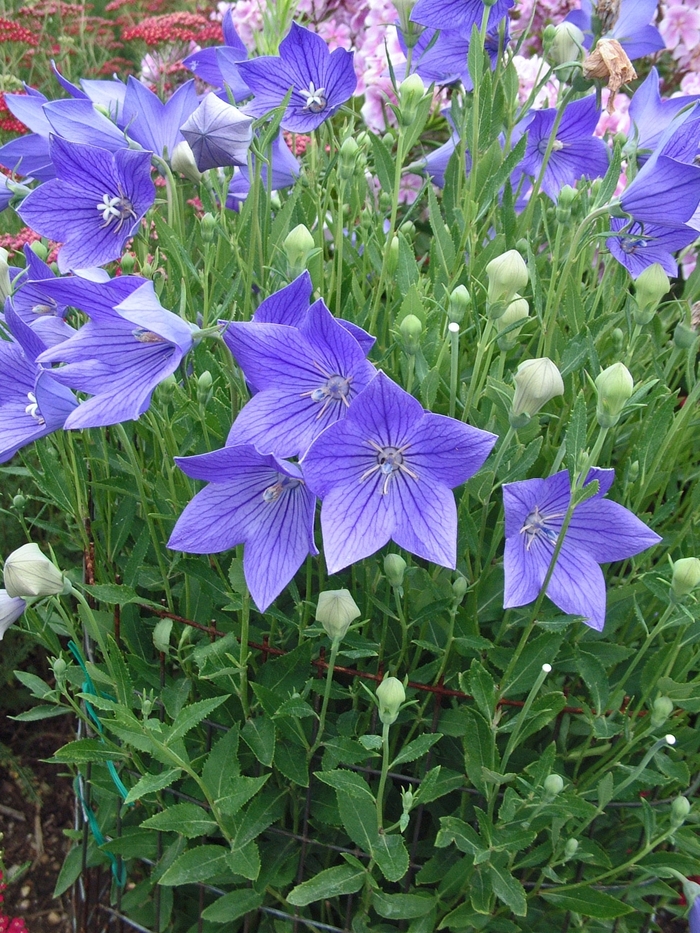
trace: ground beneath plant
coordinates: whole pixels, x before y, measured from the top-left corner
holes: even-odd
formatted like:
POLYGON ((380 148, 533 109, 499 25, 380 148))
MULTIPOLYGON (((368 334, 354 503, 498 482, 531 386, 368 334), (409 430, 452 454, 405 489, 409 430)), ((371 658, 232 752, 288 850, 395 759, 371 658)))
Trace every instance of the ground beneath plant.
POLYGON ((4 911, 8 916, 24 918, 28 933, 71 933, 69 892, 57 900, 52 896, 69 843, 62 830, 72 828, 74 817, 72 784, 68 776, 63 776, 61 767, 40 761, 52 756, 56 749, 74 737, 69 716, 46 721, 21 723, 6 718, 0 719, 0 828, 3 836, 0 847, 3 851, 9 884, 5 892, 4 911))

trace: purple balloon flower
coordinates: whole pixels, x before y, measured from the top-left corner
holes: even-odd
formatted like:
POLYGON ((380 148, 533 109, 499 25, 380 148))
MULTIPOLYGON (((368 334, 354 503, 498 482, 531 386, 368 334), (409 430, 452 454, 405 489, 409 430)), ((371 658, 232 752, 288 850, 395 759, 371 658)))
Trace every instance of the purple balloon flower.
POLYGON ((330 425, 345 417, 356 397, 370 383, 376 372, 357 341, 331 314, 323 301, 319 300, 310 307, 299 327, 274 324, 232 322, 228 324, 224 339, 248 381, 259 392, 241 409, 227 440, 228 445, 255 443, 258 449, 284 457, 296 456, 304 452, 315 438, 330 425))
MULTIPOLYGON (((546 166, 541 189, 554 201, 564 185, 574 186, 581 177, 593 178, 605 175, 609 161, 609 151, 604 142, 593 135, 600 114, 594 94, 568 104, 563 114, 556 131, 555 141, 546 166)), ((556 107, 532 112, 516 129, 517 139, 526 131, 528 135, 526 152, 517 172, 535 178, 539 176, 558 112, 556 107)))
MULTIPOLYGON (((414 22, 437 29, 459 30, 465 37, 470 38, 473 26, 480 28, 486 5, 480 0, 418 0, 412 10, 410 19, 414 22)), ((491 32, 514 5, 514 0, 497 0, 490 8, 487 27, 491 32)))
POLYGON ((699 95, 677 97, 663 100, 659 92, 660 80, 658 71, 654 66, 646 78, 635 92, 629 106, 629 114, 633 126, 634 146, 637 153, 637 161, 640 166, 660 141, 661 135, 682 110, 699 99, 699 95))
POLYGON ((156 386, 173 372, 193 344, 192 331, 188 323, 161 306, 149 280, 111 307, 121 288, 113 285, 118 279, 100 285, 76 278, 73 283, 58 280, 54 285, 77 289, 72 302, 88 313, 91 319, 70 339, 42 353, 38 361, 43 364, 60 362, 66 364, 50 371, 53 378, 65 385, 94 396, 71 413, 64 426, 72 429, 104 426, 138 418, 149 407, 152 393, 156 386))
MULTIPOLYGON (((250 90, 241 77, 238 67, 239 62, 247 60, 248 53, 235 28, 230 8, 225 12, 222 23, 225 45, 201 49, 185 58, 182 64, 204 81, 217 88, 225 88, 231 91, 234 100, 239 103, 251 94, 250 90)), ((227 96, 222 96, 223 100, 228 100, 227 96)))
MULTIPOLYGON (((660 537, 629 511, 618 503, 604 499, 614 479, 614 469, 595 469, 590 470, 586 483, 597 480, 600 486, 598 493, 575 508, 547 588, 547 595, 564 613, 582 616, 587 625, 601 632, 604 626, 606 602, 605 580, 599 564, 626 559, 661 541, 660 537)), ((504 558, 505 583, 504 608, 523 606, 537 599, 546 577, 570 501, 571 491, 568 471, 562 471, 547 478, 508 483, 503 486, 506 540, 504 558)))
POLYGON ((179 129, 197 108, 199 103, 193 80, 189 81, 177 88, 170 98, 164 103, 150 90, 130 75, 123 104, 123 111, 127 135, 146 149, 166 158, 170 158, 175 148, 184 138, 179 129))
POLYGON ((44 236, 62 243, 58 256, 58 264, 61 272, 101 265, 120 257, 127 240, 137 232, 141 219, 155 201, 155 188, 150 176, 151 153, 124 149, 112 153, 96 147, 72 143, 57 137, 51 137, 51 154, 58 176, 33 191, 26 197, 18 211, 25 223, 44 236))
POLYGON ((309 554, 317 554, 313 534, 315 498, 304 483, 300 468, 270 455, 260 454, 251 444, 237 447, 229 446, 206 454, 176 459, 178 466, 190 477, 206 481, 210 484, 195 495, 178 520, 168 543, 169 548, 192 553, 207 554, 228 550, 239 544, 244 544, 243 567, 246 581, 254 602, 260 611, 264 611, 287 585, 309 554))
POLYGON ((198 107, 181 126, 181 133, 190 146, 200 173, 212 168, 235 165, 243 165, 247 163, 248 152, 252 139, 252 126, 253 120, 237 108, 221 100, 212 93, 208 93, 198 107))
POLYGON ((25 85, 26 94, 6 94, 5 101, 10 112, 30 129, 31 133, 12 140, 0 147, 0 164, 24 176, 29 176, 41 181, 48 181, 55 176, 55 169, 50 155, 48 138, 51 128, 42 106, 47 102, 47 98, 37 90, 25 85))
POLYGON ((19 619, 26 609, 27 603, 20 597, 10 597, 5 589, 0 589, 0 642, 3 638, 5 633, 12 624, 19 619))
POLYGON ((419 402, 380 372, 353 404, 344 420, 330 427, 315 440, 303 459, 304 476, 310 489, 323 500, 321 519, 325 556, 331 574, 375 552, 391 540, 404 549, 433 562, 452 568, 456 566, 457 510, 451 489, 467 481, 483 464, 496 441, 496 436, 448 417, 424 411, 419 402))
MULTIPOLYGON (((300 163, 292 153, 286 143, 283 136, 279 134, 272 143, 268 151, 270 167, 263 163, 260 166, 260 177, 262 189, 268 190, 268 171, 270 172, 269 187, 271 191, 277 191, 294 185, 301 172, 300 163)), ((234 174, 229 185, 227 202, 226 206, 233 209, 236 200, 245 200, 251 188, 251 179, 249 170, 247 166, 242 166, 234 174)), ((255 172, 257 165, 256 157, 253 157, 253 167, 255 172)))
MULTIPOLYGON (((411 73, 417 73, 425 83, 448 84, 461 80, 466 90, 473 90, 473 83, 468 68, 468 55, 471 36, 459 30, 425 28, 421 33, 412 51, 411 62, 411 73)), ((487 32, 484 46, 490 60, 492 71, 510 40, 507 19, 502 39, 498 23, 487 32)), ((409 55, 402 30, 397 26, 398 39, 404 55, 409 55)), ((407 71, 405 65, 400 65, 394 69, 398 77, 403 77, 407 71)))
POLYGON ((647 267, 658 262, 671 278, 678 275, 677 263, 672 254, 677 251, 691 244, 698 236, 697 230, 689 226, 669 226, 657 224, 640 224, 613 217, 611 221, 612 231, 618 235, 609 237, 606 241, 606 245, 610 252, 630 273, 635 280, 647 267))
MULTIPOLYGON (((658 29, 650 23, 656 16, 658 5, 657 0, 621 0, 617 17, 609 31, 605 33, 606 37, 614 38, 620 43, 631 60, 653 54, 665 48, 665 43, 658 29)), ((566 16, 566 21, 572 22, 586 34, 586 48, 592 44, 592 15, 593 11, 591 0, 582 0, 580 9, 573 11, 566 16)))
POLYGON ((22 447, 63 427, 67 418, 79 403, 72 392, 56 381, 53 373, 40 367, 34 360, 48 347, 37 334, 17 316, 8 300, 6 304, 5 321, 12 340, 0 339, 0 462, 6 462, 22 447))
POLYGON ((257 118, 280 106, 291 89, 292 94, 281 122, 283 128, 292 132, 305 133, 315 129, 338 110, 353 94, 358 83, 353 67, 353 53, 337 48, 331 53, 322 37, 293 22, 290 32, 279 45, 279 57, 266 56, 238 64, 241 75, 255 96, 245 110, 257 118))

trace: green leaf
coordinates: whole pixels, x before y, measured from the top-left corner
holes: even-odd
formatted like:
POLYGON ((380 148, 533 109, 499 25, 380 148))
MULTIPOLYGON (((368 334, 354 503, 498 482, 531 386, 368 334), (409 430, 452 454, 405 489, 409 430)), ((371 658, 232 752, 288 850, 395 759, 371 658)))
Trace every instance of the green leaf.
POLYGON ((301 907, 320 900, 355 893, 361 889, 368 874, 364 869, 349 865, 340 865, 322 871, 313 878, 295 887, 287 896, 287 900, 291 905, 301 907))
POLYGON ((275 763, 280 772, 291 781, 295 784, 302 787, 308 787, 309 783, 309 771, 305 754, 300 754, 298 748, 286 742, 281 742, 276 744, 275 755, 275 763))
POLYGON ((264 715, 247 721, 241 731, 241 736, 261 764, 267 767, 271 767, 275 754, 275 739, 276 735, 274 723, 264 715))
POLYGON ((139 598, 137 592, 130 586, 114 584, 99 584, 91 586, 84 584, 84 588, 96 601, 110 605, 125 605, 134 602, 138 602, 139 598))
POLYGON ((180 803, 158 813, 141 823, 141 828, 170 832, 176 832, 188 838, 211 834, 217 827, 216 821, 212 819, 211 814, 202 807, 192 803, 180 803))
POLYGON ((435 844, 436 848, 444 848, 454 843, 460 851, 474 856, 486 850, 485 843, 471 825, 455 817, 440 817, 440 829, 437 835, 435 844))
POLYGON ((438 733, 425 734, 407 744, 390 764, 390 769, 394 769, 398 765, 413 761, 424 756, 443 736, 438 733))
POLYGON ((9 716, 6 718, 16 721, 37 721, 64 715, 73 711, 69 709, 61 706, 38 705, 15 716, 9 716))
POLYGON ((202 779, 211 797, 217 800, 225 794, 234 780, 238 777, 240 770, 238 759, 239 732, 237 727, 233 727, 220 738, 214 746, 208 756, 202 770, 202 779))
POLYGON ((328 772, 315 772, 315 776, 324 783, 336 789, 339 795, 342 794, 363 798, 368 798, 374 807, 375 799, 371 792, 367 783, 359 774, 346 770, 336 770, 328 772))
POLYGON ((170 786, 179 776, 181 772, 181 768, 175 768, 156 774, 147 774, 143 775, 130 791, 125 799, 126 804, 132 803, 148 794, 156 792, 170 786))
POLYGON ((249 888, 243 888, 231 892, 221 897, 202 912, 202 919, 214 923, 229 923, 257 909, 262 903, 265 895, 249 888))
POLYGON ((549 903, 561 910, 573 911, 584 916, 599 919, 613 919, 633 912, 634 908, 628 905, 606 893, 588 886, 582 891, 557 892, 553 891, 541 891, 541 896, 549 903))
POLYGON ((518 916, 527 916, 527 903, 525 891, 521 884, 516 880, 507 868, 507 859, 498 862, 494 859, 488 866, 489 874, 496 897, 508 906, 518 916))
POLYGON ((31 673, 17 670, 13 672, 15 677, 37 698, 41 700, 51 695, 54 695, 54 690, 44 681, 39 677, 31 673))
POLYGON ((455 249, 449 232, 444 222, 432 185, 427 188, 429 207, 429 213, 430 223, 434 236, 431 246, 434 247, 445 275, 449 278, 455 259, 455 249))
POLYGON ((221 796, 215 799, 222 814, 228 816, 233 816, 251 799, 258 793, 267 782, 270 777, 269 773, 260 777, 239 776, 231 780, 228 785, 228 789, 223 792, 221 796))
POLYGON ((398 834, 380 834, 375 832, 375 836, 370 851, 377 865, 387 881, 396 882, 402 879, 408 870, 409 866, 409 856, 402 836, 398 834))
POLYGON ((387 894, 380 890, 375 890, 372 895, 372 904, 377 913, 383 918, 392 920, 411 919, 423 916, 429 912, 435 905, 436 899, 434 895, 398 894, 387 894))
POLYGON ((496 698, 496 689, 492 676, 478 659, 474 659, 471 664, 467 680, 468 688, 477 705, 487 721, 491 721, 495 710, 496 698))
POLYGON ((464 740, 465 762, 467 774, 474 787, 484 795, 488 795, 488 787, 483 775, 483 768, 493 771, 498 769, 495 736, 493 730, 482 716, 476 710, 468 709, 465 715, 468 725, 464 740))
POLYGON ((373 151, 374 163, 375 169, 380 182, 381 189, 389 194, 393 191, 395 170, 395 161, 393 155, 381 139, 372 133, 368 133, 373 151))
POLYGON ((612 772, 607 772, 603 778, 599 781, 597 788, 598 806, 602 811, 613 798, 614 790, 614 781, 612 772))
POLYGON ((423 804, 431 802, 459 788, 464 786, 464 775, 438 765, 427 772, 421 781, 414 795, 414 800, 423 804))
POLYGON ((574 477, 578 475, 580 454, 586 448, 587 424, 587 408, 584 394, 581 390, 577 396, 568 425, 566 436, 566 458, 570 475, 574 477))
POLYGON ((83 862, 83 850, 81 844, 72 848, 67 854, 56 882, 56 884, 53 894, 54 898, 60 897, 77 879, 81 874, 83 862))
POLYGON ((361 797, 336 790, 339 811, 343 826, 350 839, 366 853, 370 855, 377 835, 377 818, 376 807, 373 796, 369 793, 361 797))
POLYGON ((161 878, 159 884, 166 886, 176 886, 209 880, 228 870, 227 859, 230 853, 228 849, 219 845, 200 845, 183 853, 168 869, 161 878))
POLYGON ((250 840, 242 846, 232 849, 227 856, 227 864, 229 868, 233 873, 241 875, 250 880, 255 881, 260 874, 261 864, 259 849, 254 840, 250 840))
POLYGON ((598 716, 604 715, 609 697, 609 688, 607 675, 604 666, 596 656, 578 647, 575 653, 575 660, 578 671, 591 694, 592 704, 598 716))
POLYGON ((89 762, 103 762, 124 759, 128 757, 125 753, 107 746, 103 741, 96 739, 80 739, 69 743, 56 751, 53 757, 50 761, 54 763, 64 763, 81 764, 89 762))
POLYGON ((197 725, 208 715, 228 699, 228 695, 197 701, 183 708, 174 721, 167 735, 166 744, 170 745, 177 740, 181 738, 197 725))

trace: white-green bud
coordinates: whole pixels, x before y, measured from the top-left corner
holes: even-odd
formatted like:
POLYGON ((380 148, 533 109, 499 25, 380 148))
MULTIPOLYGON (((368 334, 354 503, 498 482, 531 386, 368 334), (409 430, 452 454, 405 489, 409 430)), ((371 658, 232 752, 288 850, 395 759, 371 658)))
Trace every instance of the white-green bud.
POLYGON ((213 389, 213 378, 211 372, 206 370, 197 378, 197 401, 200 406, 206 407, 211 398, 213 389))
POLYGON ((27 501, 26 497, 21 493, 19 493, 13 497, 12 502, 12 508, 19 512, 22 512, 26 506, 27 501))
POLYGON ((610 428, 618 422, 625 405, 634 391, 634 381, 627 367, 621 362, 617 362, 600 373, 595 381, 598 396, 596 414, 599 425, 604 428, 610 428))
MULTIPOLYGON (((488 279, 488 301, 490 305, 498 305, 505 303, 500 313, 504 313, 509 302, 526 287, 529 279, 528 269, 520 253, 516 250, 509 250, 490 261, 486 267, 486 271, 488 279)), ((496 318, 501 315, 493 313, 492 317, 496 318)))
POLYGON ((187 141, 183 140, 173 150, 170 160, 171 168, 184 176, 195 184, 199 184, 204 175, 198 170, 192 149, 187 141))
POLYGON ((450 323, 461 323, 471 303, 471 297, 469 292, 464 285, 458 285, 451 293, 449 297, 448 315, 450 323))
POLYGON ((39 597, 69 593, 71 589, 70 584, 59 569, 44 555, 35 543, 28 543, 11 553, 6 559, 4 569, 4 580, 7 594, 12 597, 39 597))
POLYGON ((322 591, 319 596, 315 618, 322 626, 332 641, 341 640, 345 635, 351 623, 361 615, 361 613, 348 589, 322 591))
POLYGON ((416 315, 408 314, 402 320, 399 326, 399 330, 402 338, 404 351, 409 355, 415 355, 420 347, 420 338, 423 330, 423 326, 421 320, 416 315))
POLYGON ((9 265, 8 260, 9 254, 7 250, 3 248, 0 248, 0 300, 4 303, 5 299, 9 297, 11 293, 11 285, 9 273, 9 265))
POLYGON ((544 782, 544 786, 545 794, 549 797, 555 797, 564 789, 564 782, 562 777, 556 773, 550 773, 544 782))
POLYGON ((570 837, 567 841, 564 848, 565 858, 568 860, 572 858, 576 853, 579 847, 579 842, 576 838, 570 837))
POLYGON ((559 193, 556 208, 556 219, 561 224, 566 224, 570 220, 572 207, 578 196, 578 192, 569 185, 565 185, 559 193))
POLYGON ((36 240, 30 244, 30 248, 34 254, 44 262, 47 260, 49 253, 48 249, 44 243, 40 240, 36 240))
POLYGON ((399 255, 399 240, 397 235, 394 235, 391 240, 386 260, 386 268, 389 278, 394 276, 398 267, 399 255))
POLYGON ((673 341, 676 348, 680 350, 689 350, 693 348, 698 336, 697 332, 694 327, 688 325, 682 321, 675 326, 673 337, 673 341))
POLYGON ((460 575, 452 582, 452 589, 455 600, 461 603, 468 589, 468 584, 466 578, 460 575))
POLYGON ((556 66, 577 61, 583 56, 584 48, 584 36, 581 30, 571 22, 561 22, 554 27, 554 32, 549 49, 548 59, 556 66))
POLYGON ((681 795, 681 796, 675 798, 671 805, 671 823, 672 827, 677 828, 681 826, 685 821, 690 811, 691 807, 690 803, 686 797, 681 795))
POLYGON ((651 718, 651 723, 654 728, 658 728, 659 726, 663 725, 672 713, 674 708, 673 703, 667 696, 660 696, 653 703, 651 718))
POLYGON ((345 139, 342 144, 339 151, 338 173, 340 178, 346 180, 350 180, 354 175, 356 168, 358 155, 360 151, 360 147, 354 138, 350 136, 345 139))
POLYGON ((644 324, 649 322, 661 301, 670 289, 670 281, 668 275, 659 263, 654 263, 645 269, 635 280, 635 299, 638 311, 634 316, 636 324, 644 324))
POLYGON ((384 559, 383 565, 385 575, 389 584, 393 588, 401 588, 403 585, 405 572, 407 565, 406 561, 398 554, 387 554, 384 559))
POLYGON ((407 127, 413 123, 416 117, 416 112, 419 105, 425 94, 426 90, 425 86, 419 75, 414 73, 405 78, 399 86, 398 91, 399 113, 399 119, 402 126, 407 127))
POLYGON ((551 399, 564 393, 564 384, 560 373, 555 364, 548 357, 524 361, 519 366, 514 379, 516 385, 510 416, 510 423, 516 429, 524 427, 534 415, 551 399))
POLYGON ((674 562, 671 588, 673 595, 677 598, 681 598, 687 595, 700 584, 700 559, 693 557, 679 559, 674 562))
POLYGON ((503 351, 511 350, 517 343, 522 326, 529 317, 529 304, 527 300, 516 294, 514 298, 507 306, 503 315, 496 320, 496 327, 500 335, 497 340, 499 348, 503 351), (521 322, 521 326, 514 326, 521 322), (503 332, 508 330, 508 334, 503 332))
POLYGON ((206 245, 214 242, 218 226, 216 218, 209 211, 202 216, 200 223, 200 228, 202 240, 206 245))
POLYGON ((66 678, 67 665, 65 659, 58 657, 53 660, 52 667, 57 686, 61 688, 65 682, 66 678))
POLYGON ((379 708, 379 716, 382 723, 386 725, 390 725, 394 723, 398 716, 399 710, 406 698, 404 686, 400 680, 392 676, 387 676, 377 688, 376 695, 379 708))
POLYGON ((299 224, 289 233, 284 241, 283 247, 287 257, 290 273, 295 277, 303 272, 306 268, 309 256, 315 248, 315 242, 313 236, 304 224, 299 224))

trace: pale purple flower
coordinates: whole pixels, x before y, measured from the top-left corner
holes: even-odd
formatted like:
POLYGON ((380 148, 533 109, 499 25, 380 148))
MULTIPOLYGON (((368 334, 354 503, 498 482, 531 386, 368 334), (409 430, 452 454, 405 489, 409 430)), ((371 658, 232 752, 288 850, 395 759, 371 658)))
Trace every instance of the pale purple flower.
POLYGON ((7 94, 4 98, 9 111, 29 129, 30 133, 11 140, 0 147, 0 164, 25 177, 31 177, 41 181, 48 181, 55 176, 55 170, 49 150, 49 135, 51 128, 42 106, 47 102, 47 98, 35 89, 25 85, 26 94, 7 94))
POLYGON ((359 343, 331 314, 323 301, 319 300, 311 306, 299 326, 248 322, 230 322, 224 334, 224 339, 248 381, 258 392, 242 409, 233 425, 227 441, 229 445, 255 443, 259 450, 285 457, 300 456, 323 430, 345 416, 376 372, 359 343))
POLYGON ((0 589, 0 642, 3 638, 5 633, 12 624, 19 619, 26 609, 26 601, 20 597, 10 597, 5 589, 0 589))
POLYGON ((208 93, 198 107, 180 127, 181 133, 190 146, 198 169, 201 173, 212 168, 235 165, 243 165, 247 163, 248 152, 252 139, 252 126, 253 120, 237 108, 221 100, 212 93, 208 93))
POLYGON ((124 149, 113 153, 100 148, 73 143, 54 136, 51 140, 50 146, 57 177, 43 184, 26 197, 18 211, 25 223, 44 236, 62 243, 58 256, 58 264, 61 272, 101 265, 120 257, 127 240, 138 231, 141 219, 155 201, 155 189, 150 176, 151 153, 124 149))
POLYGON ((197 108, 199 101, 194 85, 194 80, 189 81, 178 87, 168 100, 164 103, 148 88, 130 75, 122 107, 127 136, 160 157, 170 158, 175 148, 184 139, 179 129, 197 108))
MULTIPOLYGON (((224 13, 222 24, 225 46, 202 48, 186 57, 181 63, 201 79, 216 88, 224 89, 224 96, 229 89, 234 99, 238 103, 250 95, 250 90, 240 75, 238 64, 248 58, 247 50, 237 32, 234 24, 231 9, 224 13)), ((227 97, 220 95, 227 101, 227 97)))
POLYGON ((689 927, 690 933, 700 933, 700 896, 694 899, 688 918, 689 922, 689 927))
MULTIPOLYGON (((593 468, 585 482, 598 481, 600 490, 591 498, 575 506, 545 595, 564 613, 582 616, 586 624, 599 631, 603 630, 606 604, 605 580, 599 564, 626 559, 661 541, 660 537, 628 510, 619 504, 604 498, 614 480, 614 470, 593 468)), ((534 479, 504 484, 505 534, 504 572, 505 576, 504 608, 523 606, 536 600, 544 583, 571 498, 571 489, 568 471, 562 471, 544 479, 534 479)))
POLYGON ((424 411, 419 402, 381 372, 356 399, 344 419, 323 432, 310 447, 302 461, 305 479, 310 489, 323 500, 321 519, 325 557, 331 574, 374 553, 391 540, 404 549, 436 564, 454 568, 456 563, 457 511, 452 489, 468 480, 483 464, 497 439, 494 435, 448 417, 424 411))
MULTIPOLYGON (((618 41, 631 60, 649 55, 664 49, 665 44, 658 29, 650 23, 656 16, 658 5, 657 0, 621 0, 617 17, 609 30, 605 35, 618 41)), ((577 26, 586 35, 585 44, 588 49, 592 43, 592 21, 593 8, 591 0, 582 0, 580 9, 572 11, 566 16, 566 20, 577 26)))
POLYGON ((264 611, 287 585, 309 554, 317 554, 313 534, 315 498, 306 485, 298 466, 258 452, 253 445, 227 446, 207 454, 175 459, 178 466, 190 477, 208 482, 207 486, 195 495, 178 520, 168 543, 169 548, 197 554, 208 554, 229 550, 239 544, 244 544, 243 567, 246 581, 254 602, 260 611, 264 611))
POLYGON ((698 100, 698 95, 683 96, 662 100, 659 89, 660 80, 658 71, 654 66, 646 78, 635 92, 629 106, 629 115, 633 126, 634 146, 637 152, 637 162, 641 165, 651 151, 659 144, 662 134, 683 109, 698 100))
MULTIPOLYGON (((411 11, 411 21, 437 29, 459 30, 465 37, 470 38, 473 26, 480 28, 486 7, 482 0, 418 0, 411 11)), ((492 32, 514 5, 514 0, 497 0, 489 8, 487 27, 492 32)))
POLYGON ((617 235, 607 238, 606 245, 611 253, 630 273, 635 280, 646 268, 655 263, 659 263, 671 278, 678 275, 677 263, 672 254, 689 245, 698 237, 698 231, 687 225, 671 226, 656 224, 641 224, 611 217, 611 229, 617 235))
POLYGON ((256 117, 261 117, 280 105, 291 89, 292 93, 280 125, 288 131, 306 133, 314 129, 336 112, 354 93, 357 81, 353 68, 353 53, 338 48, 331 53, 322 37, 292 22, 290 33, 279 44, 279 57, 266 56, 238 64, 239 71, 255 96, 246 107, 246 111, 256 117))

